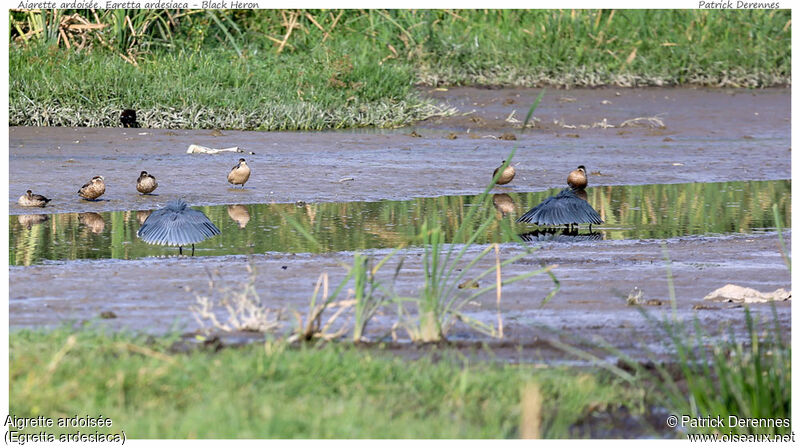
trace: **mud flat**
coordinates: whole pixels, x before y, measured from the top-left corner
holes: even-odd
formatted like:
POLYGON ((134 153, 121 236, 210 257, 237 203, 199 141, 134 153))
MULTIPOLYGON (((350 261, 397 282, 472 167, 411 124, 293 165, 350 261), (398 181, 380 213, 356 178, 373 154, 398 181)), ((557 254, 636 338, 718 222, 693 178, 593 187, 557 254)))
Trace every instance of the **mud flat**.
POLYGON ((493 171, 516 145, 518 178, 511 184, 511 191, 539 191, 564 185, 566 172, 583 163, 590 173, 590 186, 747 180, 790 179, 789 89, 741 90, 649 89, 616 90, 612 89, 550 91, 535 115, 537 126, 521 135, 519 127, 538 90, 495 90, 464 88, 429 94, 458 107, 462 116, 422 123, 414 129, 307 133, 222 131, 221 135, 206 130, 180 131, 149 129, 96 128, 10 128, 10 214, 27 213, 15 200, 28 189, 52 198, 47 212, 80 212, 143 209, 162 205, 169 199, 180 197, 195 205, 240 204, 275 202, 319 202, 394 199, 480 193, 490 179, 493 171), (104 175, 108 189, 100 202, 81 201, 75 192, 94 175, 104 175), (240 157, 245 157, 254 172, 244 190, 232 189, 225 176, 240 157), (135 180, 142 169, 156 176, 159 183, 158 196, 142 197, 135 191, 135 180), (237 146, 254 153, 186 154, 189 144, 218 148, 237 146), (658 116, 664 127, 643 120, 621 128, 625 121, 658 116), (515 141, 500 139, 505 134, 514 134, 515 141))
MULTIPOLYGON (((517 179, 502 192, 523 193, 564 186, 566 173, 581 163, 589 168, 590 187, 603 186, 790 179, 789 89, 739 90, 656 89, 551 91, 536 113, 536 127, 521 135, 518 125, 539 90, 498 90, 463 88, 428 93, 459 108, 462 115, 420 124, 413 129, 307 133, 214 132, 95 128, 10 128, 10 214, 21 215, 32 212, 15 204, 26 188, 53 198, 45 213, 149 210, 181 196, 193 205, 338 202, 475 194, 483 191, 493 171, 516 145, 517 179), (76 189, 94 175, 106 176, 107 192, 98 203, 79 200, 76 189), (232 189, 225 174, 243 156, 254 171, 244 190, 232 189), (159 179, 158 195, 143 197, 135 191, 135 179, 145 169, 159 179), (240 146, 245 154, 186 155, 190 143, 219 148, 240 146)), ((14 328, 89 322, 118 329, 161 333, 199 329, 189 309, 195 302, 195 292, 206 292, 210 272, 221 285, 236 287, 247 280, 248 263, 257 270, 255 289, 269 308, 305 312, 318 275, 326 271, 335 285, 346 273, 341 263, 352 261, 352 253, 339 251, 319 254, 268 251, 249 255, 214 255, 191 257, 163 257, 35 262, 30 266, 10 266, 10 325, 14 328)), ((643 299, 663 303, 646 308, 656 316, 670 312, 667 277, 660 239, 620 239, 577 242, 543 242, 539 251, 503 269, 504 279, 553 263, 562 288, 546 307, 539 304, 554 284, 544 275, 504 287, 499 311, 504 321, 506 341, 498 345, 508 359, 564 361, 565 354, 549 347, 547 340, 556 337, 584 346, 597 337, 631 354, 664 353, 669 345, 638 310, 625 304, 625 297, 635 286, 643 291, 643 299)), ((677 312, 682 319, 696 315, 707 332, 714 333, 729 323, 742 332, 743 310, 735 305, 702 303, 703 296, 729 282, 767 291, 790 287, 790 273, 782 261, 775 229, 744 233, 735 226, 722 234, 667 238, 677 296, 677 312)), ((412 295, 423 285, 421 248, 408 248, 395 288, 399 293, 412 295)), ((470 316, 495 324, 498 310, 492 293, 464 308, 470 316)), ((374 340, 389 336, 396 318, 389 309, 371 322, 368 333, 374 340)), ((468 343, 488 340, 463 326, 456 326, 450 337, 468 343)), ((790 303, 776 304, 780 324, 790 332, 790 303)), ((521 250, 513 243, 503 243, 502 254, 509 257, 521 250)), ((769 305, 756 305, 753 312, 767 320, 771 311, 769 305)), ((380 247, 366 252, 379 258, 389 250, 380 247)), ((390 272, 399 259, 388 262, 383 272, 390 272)), ((136 239, 127 229, 116 237, 136 239)), ((399 341, 406 338, 402 330, 397 331, 399 341)), ((471 255, 486 246, 474 246, 471 255)))
MULTIPOLYGON (((255 289, 269 308, 306 312, 315 281, 321 272, 328 272, 334 285, 346 274, 340 263, 353 261, 350 253, 316 254, 269 254, 249 256, 173 257, 130 260, 77 261, 10 268, 10 321, 12 327, 37 327, 89 321, 112 328, 161 333, 176 329, 189 332, 199 328, 188 308, 196 302, 194 291, 207 294, 209 273, 215 276, 218 287, 236 287, 247 282, 248 262, 257 270, 255 289), (113 312, 114 319, 100 319, 101 314, 113 312)), ((643 300, 660 300, 663 305, 646 307, 655 317, 671 313, 665 264, 659 240, 590 242, 574 244, 546 243, 535 253, 503 269, 504 279, 539 268, 542 264, 557 264, 555 271, 562 288, 544 308, 539 305, 554 284, 544 275, 503 287, 501 306, 507 344, 528 344, 530 349, 519 355, 527 359, 561 359, 566 355, 535 344, 557 336, 578 344, 577 334, 588 342, 600 338, 632 354, 648 351, 661 353, 668 349, 663 336, 634 307, 626 306, 625 297, 635 286, 643 291, 643 300)), ((706 330, 713 334, 729 322, 742 331, 743 309, 737 305, 703 302, 704 295, 730 282, 766 291, 790 287, 790 273, 784 265, 775 233, 731 236, 676 238, 667 241, 676 291, 678 315, 686 320, 695 312, 706 330)), ((423 284, 420 250, 409 250, 395 288, 399 294, 413 294, 423 284)), ((468 314, 487 323, 496 323, 495 294, 487 294, 480 300, 466 306, 468 314)), ((388 335, 396 319, 388 305, 389 314, 380 315, 370 324, 368 335, 375 339, 388 335)), ((457 327, 450 337, 466 341, 487 339, 466 328, 457 327)), ((780 323, 790 332, 790 304, 778 303, 777 308, 780 323)), ((754 313, 768 319, 771 314, 770 305, 754 305, 754 313)), ((501 249, 508 258, 519 250, 509 243, 501 249)), ((393 260, 381 271, 390 277, 394 270, 393 260)), ((402 330, 397 330, 398 339, 407 339, 402 330)), ((293 325, 288 313, 285 328, 293 325)), ((371 252, 380 257, 385 249, 371 252)))

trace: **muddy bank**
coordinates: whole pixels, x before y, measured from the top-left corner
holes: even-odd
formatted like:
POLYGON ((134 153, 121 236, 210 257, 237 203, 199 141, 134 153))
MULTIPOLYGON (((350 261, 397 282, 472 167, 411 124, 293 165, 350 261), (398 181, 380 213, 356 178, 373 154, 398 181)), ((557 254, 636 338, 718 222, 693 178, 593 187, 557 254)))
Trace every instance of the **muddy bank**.
MULTIPOLYGON (((503 287, 500 308, 507 340, 528 343, 524 358, 531 360, 542 358, 558 359, 565 355, 536 343, 563 332, 565 340, 576 342, 576 335, 589 340, 599 337, 628 352, 640 354, 642 347, 660 354, 667 348, 663 339, 635 308, 625 305, 625 297, 635 286, 643 291, 643 300, 660 300, 665 304, 646 308, 657 316, 669 312, 667 278, 660 241, 610 241, 599 244, 544 244, 539 251, 503 269, 504 279, 539 268, 543 264, 556 264, 555 272, 562 287, 549 304, 540 308, 541 301, 554 285, 547 276, 539 276, 503 287)), ((188 308, 196 302, 194 291, 208 293, 209 272, 217 277, 217 288, 240 288, 247 280, 247 256, 224 256, 220 257, 172 257, 122 261, 118 260, 84 261, 10 268, 10 323, 12 328, 48 326, 89 320, 118 329, 164 333, 172 329, 191 331, 199 328, 188 308)), ((790 277, 779 252, 776 234, 755 234, 744 236, 682 238, 667 240, 677 295, 677 313, 684 319, 696 314, 705 329, 713 333, 731 321, 742 331, 743 309, 728 304, 704 303, 702 297, 729 282, 769 292, 780 287, 791 288, 790 277)), ((346 273, 340 263, 353 261, 350 253, 321 254, 270 254, 251 256, 250 260, 258 273, 254 287, 263 301, 271 308, 306 312, 318 275, 327 271, 334 286, 346 273)), ((419 250, 409 250, 394 289, 400 294, 415 294, 422 285, 422 264, 419 250)), ((470 316, 491 324, 497 322, 496 296, 491 292, 463 308, 470 316)), ((367 334, 374 338, 389 334, 396 318, 390 308, 371 322, 367 334)), ((790 303, 777 304, 780 322, 790 331, 790 303)), ((451 334, 451 338, 473 340, 477 333, 458 325, 451 334)), ((381 271, 387 282, 399 258, 388 263, 381 271)), ((756 314, 769 318, 770 306, 752 306, 756 314)), ((510 257, 518 250, 514 245, 502 245, 503 257, 510 257)), ((291 313, 284 313, 287 330, 292 324, 291 313)), ((397 330, 399 339, 407 338, 402 329, 397 330)), ((379 257, 387 251, 370 252, 379 257)))
POLYGON ((15 201, 27 188, 54 199, 47 212, 76 212, 147 209, 160 206, 170 199, 180 197, 195 205, 238 204, 273 202, 318 202, 393 199, 479 193, 490 180, 492 172, 516 145, 517 178, 507 187, 508 191, 539 191, 564 185, 566 172, 583 163, 590 173, 590 186, 665 183, 790 179, 789 89, 741 90, 647 89, 618 90, 614 89, 550 91, 535 115, 538 127, 522 134, 509 115, 520 122, 538 90, 494 90, 463 88, 429 94, 452 104, 468 115, 422 123, 413 130, 300 133, 295 132, 189 131, 107 128, 10 128, 9 187, 10 214, 26 213, 15 201), (76 194, 78 188, 95 175, 104 175, 108 189, 100 202, 81 201, 76 194), (254 171, 244 190, 233 189, 226 181, 226 174, 242 155, 254 171), (159 181, 158 196, 142 197, 135 191, 135 180, 142 169, 154 174, 159 181), (185 151, 191 143, 218 148, 237 146, 256 154, 188 155, 185 151), (617 127, 628 119, 658 116, 666 127, 617 127), (502 134, 513 134, 516 140, 501 140, 502 134), (598 122, 616 127, 591 127, 598 122))
MULTIPOLYGON (((651 88, 631 89, 599 88, 595 89, 548 89, 534 116, 534 128, 538 131, 553 132, 565 138, 576 138, 600 136, 616 135, 620 136, 635 135, 634 128, 648 128, 647 136, 691 137, 700 140, 720 139, 727 141, 743 138, 783 139, 787 137, 790 126, 790 88, 759 89, 651 88), (656 117, 663 125, 654 120, 635 120, 656 117)), ((535 89, 457 87, 446 89, 426 89, 424 94, 458 109, 461 115, 427 120, 421 126, 472 129, 502 129, 523 121, 528 109, 541 90, 535 89)))

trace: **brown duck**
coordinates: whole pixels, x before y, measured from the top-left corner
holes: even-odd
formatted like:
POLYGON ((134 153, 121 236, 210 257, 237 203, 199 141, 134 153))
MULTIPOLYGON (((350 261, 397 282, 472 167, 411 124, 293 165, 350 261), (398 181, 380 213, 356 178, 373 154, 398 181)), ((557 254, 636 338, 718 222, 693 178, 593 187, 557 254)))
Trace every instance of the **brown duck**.
POLYGON ((251 171, 246 162, 244 158, 240 158, 238 164, 232 168, 227 177, 228 182, 234 185, 241 185, 244 189, 244 184, 248 181, 251 171))
POLYGON ((572 190, 583 189, 587 187, 588 181, 584 165, 580 165, 574 170, 569 173, 567 179, 567 183, 572 190))
POLYGON ((95 176, 87 183, 82 186, 78 192, 78 195, 87 200, 94 200, 104 194, 105 190, 105 185, 103 176, 95 176))
POLYGON ((150 175, 146 171, 142 171, 140 175, 137 180, 136 188, 140 193, 144 194, 148 194, 155 190, 159 186, 154 176, 150 175))
POLYGON ((52 200, 38 194, 33 194, 31 190, 27 190, 25 195, 21 196, 18 200, 18 204, 22 206, 29 207, 45 207, 47 203, 52 200))
MULTIPOLYGON (((498 185, 504 185, 510 183, 513 179, 515 175, 515 168, 509 164, 503 171, 496 183, 498 185)), ((493 173, 493 179, 495 175, 496 176, 499 170, 506 161, 504 160, 501 164, 501 166, 495 169, 493 173)))

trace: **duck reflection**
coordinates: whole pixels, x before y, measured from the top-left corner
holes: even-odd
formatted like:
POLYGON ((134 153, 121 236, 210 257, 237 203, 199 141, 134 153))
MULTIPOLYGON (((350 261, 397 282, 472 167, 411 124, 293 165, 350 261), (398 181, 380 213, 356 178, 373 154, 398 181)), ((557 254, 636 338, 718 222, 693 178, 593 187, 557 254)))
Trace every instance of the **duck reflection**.
POLYGON ((511 196, 504 193, 493 195, 493 204, 497 211, 501 213, 502 218, 511 213, 515 210, 515 205, 513 200, 511 196))
POLYGON ((32 214, 28 215, 18 215, 18 223, 30 230, 33 225, 41 224, 49 219, 47 215, 39 214, 32 214))
POLYGON ((100 214, 93 212, 88 212, 79 214, 79 219, 80 223, 81 223, 89 228, 91 232, 97 234, 102 233, 105 227, 105 223, 104 219, 100 214))
POLYGON ((247 207, 243 205, 230 205, 227 207, 227 211, 230 218, 238 224, 240 229, 244 229, 247 225, 250 219, 250 215, 247 207))
POLYGON ((152 210, 141 210, 136 212, 136 216, 138 221, 140 225, 142 225, 152 212, 152 210))

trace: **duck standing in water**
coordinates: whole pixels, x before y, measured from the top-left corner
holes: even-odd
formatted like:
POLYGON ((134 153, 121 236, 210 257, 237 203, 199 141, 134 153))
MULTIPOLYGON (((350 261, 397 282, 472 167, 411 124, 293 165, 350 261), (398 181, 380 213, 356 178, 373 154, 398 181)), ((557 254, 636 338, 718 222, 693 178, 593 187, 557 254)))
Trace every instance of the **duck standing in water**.
POLYGON ((574 170, 570 172, 567 178, 567 185, 574 190, 581 190, 586 188, 588 184, 588 180, 584 166, 580 165, 574 170))
POLYGON ((250 177, 251 171, 246 162, 244 158, 240 158, 238 164, 232 168, 227 177, 228 182, 234 185, 241 185, 244 189, 244 185, 250 177))
POLYGON ((87 200, 95 200, 105 193, 105 185, 103 176, 95 176, 87 183, 82 186, 78 192, 79 196, 87 200))
POLYGON ((18 199, 18 203, 20 206, 31 207, 45 207, 47 203, 52 200, 38 194, 33 194, 31 190, 27 190, 25 194, 18 199))
POLYGON ((189 208, 188 204, 182 200, 169 201, 166 207, 152 212, 137 231, 137 236, 149 244, 179 246, 179 253, 182 254, 182 246, 191 244, 193 256, 196 244, 220 233, 219 229, 214 225, 202 211, 189 208))
POLYGON ((157 188, 158 184, 154 176, 150 175, 146 171, 142 171, 140 175, 137 180, 136 188, 140 193, 145 194, 149 194, 157 188))
POLYGON ((588 182, 585 172, 585 167, 581 166, 569 173, 567 181, 569 188, 564 189, 554 196, 549 197, 520 217, 517 221, 536 224, 542 226, 552 226, 565 225, 569 227, 583 223, 588 223, 591 231, 591 225, 604 223, 601 217, 587 201, 586 193, 584 189, 588 182))
MULTIPOLYGON (((503 171, 496 183, 496 185, 504 185, 510 183, 513 179, 515 175, 515 168, 509 164, 503 171)), ((496 168, 493 173, 493 178, 495 177, 502 166, 507 161, 503 160, 500 167, 496 168)))

